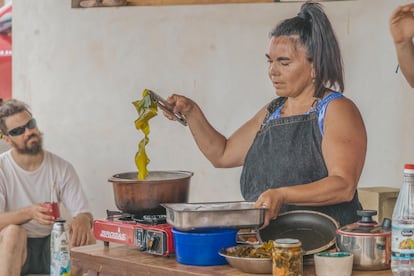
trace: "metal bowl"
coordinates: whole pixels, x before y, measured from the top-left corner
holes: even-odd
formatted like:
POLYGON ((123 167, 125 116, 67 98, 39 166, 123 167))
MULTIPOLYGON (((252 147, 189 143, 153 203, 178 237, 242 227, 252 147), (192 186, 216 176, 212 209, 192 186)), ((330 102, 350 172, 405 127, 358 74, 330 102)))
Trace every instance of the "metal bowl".
POLYGON ((272 258, 260 258, 238 257, 229 255, 230 252, 234 251, 237 247, 244 246, 249 246, 247 245, 239 245, 223 249, 219 251, 219 255, 225 257, 229 265, 246 273, 259 274, 272 274, 272 258))

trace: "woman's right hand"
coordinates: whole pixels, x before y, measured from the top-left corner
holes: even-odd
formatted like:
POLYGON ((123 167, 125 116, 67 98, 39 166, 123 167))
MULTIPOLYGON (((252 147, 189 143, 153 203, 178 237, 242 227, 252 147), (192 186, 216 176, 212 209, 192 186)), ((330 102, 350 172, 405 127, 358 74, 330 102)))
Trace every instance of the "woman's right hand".
MULTIPOLYGON (((189 115, 196 105, 196 103, 192 100, 184 96, 176 94, 173 94, 167 98, 167 102, 173 106, 173 112, 177 113, 181 113, 182 115, 187 116, 189 115)), ((164 112, 164 115, 171 120, 175 120, 176 118, 170 114, 164 112)))

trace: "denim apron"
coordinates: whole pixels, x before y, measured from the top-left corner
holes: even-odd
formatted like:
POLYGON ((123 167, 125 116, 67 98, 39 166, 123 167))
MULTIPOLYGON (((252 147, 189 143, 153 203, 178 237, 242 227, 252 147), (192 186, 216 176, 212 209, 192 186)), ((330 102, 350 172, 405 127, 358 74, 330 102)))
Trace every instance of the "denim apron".
MULTIPOLYGON (((274 188, 304 184, 319 180, 328 176, 328 172, 323 158, 321 146, 323 136, 318 121, 323 116, 319 116, 318 111, 330 101, 336 98, 328 95, 306 114, 267 120, 270 115, 285 102, 286 98, 280 97, 272 101, 268 108, 268 114, 261 128, 258 132, 247 154, 242 171, 240 182, 241 192, 246 201, 256 201, 262 192, 274 188)), ((328 206, 306 206, 284 205, 280 208, 280 213, 292 210, 310 210, 324 213, 334 218, 343 226, 358 221, 357 210, 362 209, 356 191, 352 201, 328 206)))

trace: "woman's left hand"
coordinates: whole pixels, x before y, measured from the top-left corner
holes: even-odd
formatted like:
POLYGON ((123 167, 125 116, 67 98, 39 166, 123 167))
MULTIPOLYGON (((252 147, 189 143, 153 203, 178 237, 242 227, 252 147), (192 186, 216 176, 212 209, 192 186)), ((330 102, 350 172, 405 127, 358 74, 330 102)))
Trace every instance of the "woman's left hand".
POLYGON ((279 211, 284 202, 284 197, 282 191, 282 189, 278 188, 280 189, 269 189, 262 193, 257 200, 254 205, 255 208, 266 208, 264 223, 261 227, 262 228, 263 228, 269 225, 270 221, 276 219, 279 213, 279 211))

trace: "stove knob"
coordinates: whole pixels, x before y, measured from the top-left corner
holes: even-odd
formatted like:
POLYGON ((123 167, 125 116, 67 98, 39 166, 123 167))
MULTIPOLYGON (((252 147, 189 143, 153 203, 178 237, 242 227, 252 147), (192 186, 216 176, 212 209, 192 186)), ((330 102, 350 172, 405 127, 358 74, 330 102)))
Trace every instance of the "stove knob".
POLYGON ((160 238, 156 236, 152 236, 150 240, 148 246, 149 244, 149 249, 152 251, 156 251, 158 249, 160 242, 160 238))
POLYGON ((141 252, 146 250, 145 238, 145 234, 143 230, 144 229, 137 229, 136 232, 136 244, 141 252))

